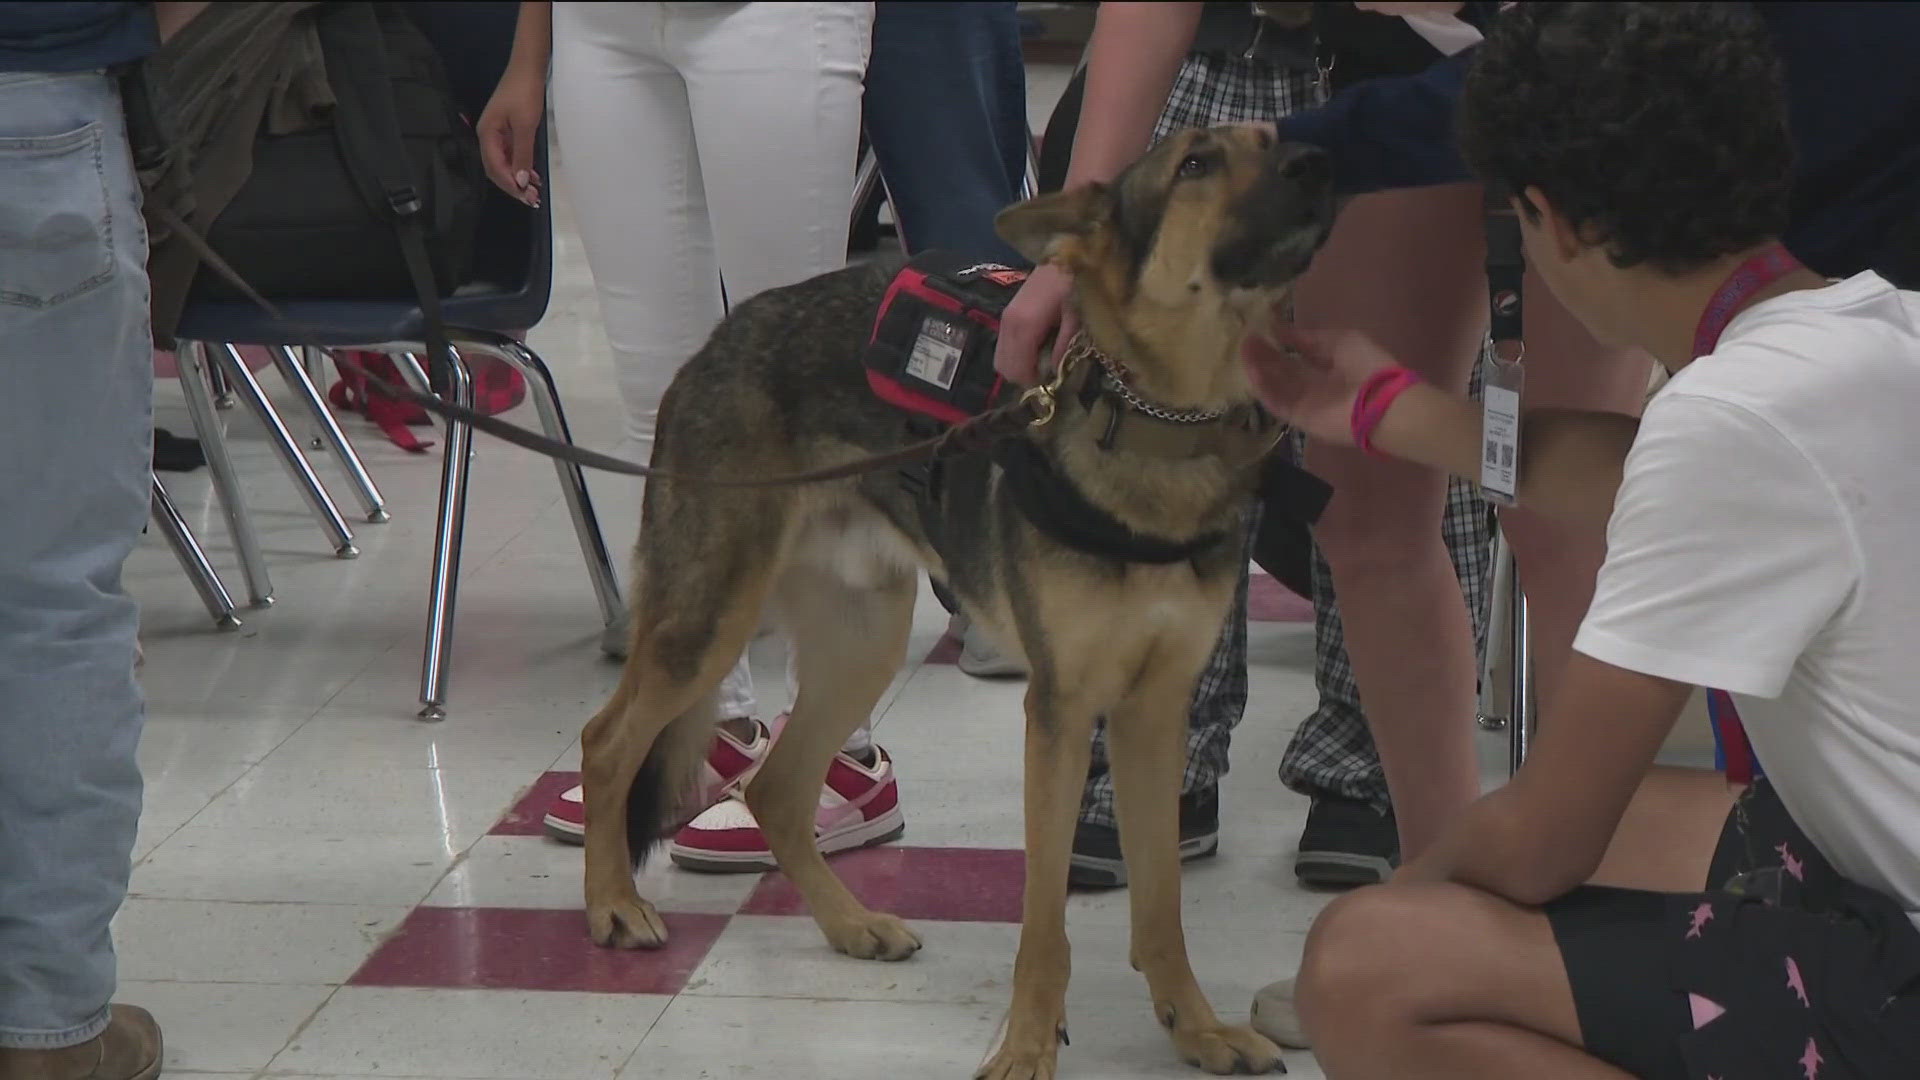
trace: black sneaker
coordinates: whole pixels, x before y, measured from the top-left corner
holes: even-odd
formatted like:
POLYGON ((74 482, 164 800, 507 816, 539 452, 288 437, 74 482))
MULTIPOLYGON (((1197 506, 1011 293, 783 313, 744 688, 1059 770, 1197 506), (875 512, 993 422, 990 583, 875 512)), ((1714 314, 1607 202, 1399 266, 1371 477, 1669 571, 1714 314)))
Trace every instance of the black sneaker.
MULTIPOLYGON (((1128 882, 1117 830, 1113 827, 1081 821, 1076 827, 1069 873, 1070 886, 1089 889, 1111 889, 1124 887, 1128 882)), ((1180 857, 1182 862, 1216 855, 1219 847, 1219 801, 1217 787, 1207 787, 1183 795, 1179 803, 1180 857)))
POLYGON ((154 428, 153 433, 153 447, 152 468, 159 471, 180 472, 192 472, 207 465, 204 454, 198 439, 175 436, 164 428, 154 428))
POLYGON ((1321 796, 1314 798, 1299 845, 1294 868, 1300 883, 1316 886, 1359 886, 1386 882, 1399 863, 1399 844, 1396 819, 1390 811, 1383 813, 1367 802, 1332 796, 1321 796))

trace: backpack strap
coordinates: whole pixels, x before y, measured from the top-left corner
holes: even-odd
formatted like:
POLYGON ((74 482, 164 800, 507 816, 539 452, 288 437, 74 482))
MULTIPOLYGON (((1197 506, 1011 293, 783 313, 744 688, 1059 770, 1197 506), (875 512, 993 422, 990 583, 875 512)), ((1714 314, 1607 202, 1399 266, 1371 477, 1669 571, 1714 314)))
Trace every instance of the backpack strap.
POLYGON ((335 115, 335 128, 347 170, 371 208, 390 217, 424 318, 430 381, 434 392, 446 398, 451 391, 451 348, 443 318, 439 285, 435 280, 427 247, 423 198, 406 153, 392 95, 392 75, 385 51, 385 35, 374 3, 352 2, 333 5, 318 21, 319 36, 327 56, 330 82, 340 103, 335 115))

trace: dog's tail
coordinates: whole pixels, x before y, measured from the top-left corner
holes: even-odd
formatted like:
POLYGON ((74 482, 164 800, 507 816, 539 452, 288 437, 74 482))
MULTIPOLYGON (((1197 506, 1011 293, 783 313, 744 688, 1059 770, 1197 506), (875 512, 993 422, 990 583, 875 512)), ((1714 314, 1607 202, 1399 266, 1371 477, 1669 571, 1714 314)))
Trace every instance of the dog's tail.
POLYGON ((659 731, 629 790, 626 806, 629 857, 635 869, 641 866, 657 843, 667 839, 705 807, 693 805, 719 717, 717 693, 710 693, 659 731))

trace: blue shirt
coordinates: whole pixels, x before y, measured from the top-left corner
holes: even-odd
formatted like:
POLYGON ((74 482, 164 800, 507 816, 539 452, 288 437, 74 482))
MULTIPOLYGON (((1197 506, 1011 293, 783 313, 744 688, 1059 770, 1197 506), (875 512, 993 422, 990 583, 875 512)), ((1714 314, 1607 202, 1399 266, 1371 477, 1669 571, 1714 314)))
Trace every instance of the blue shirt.
POLYGON ((158 47, 158 33, 152 3, 139 2, 18 2, 0 2, 0 72, 67 72, 105 68, 144 57, 158 47))
MULTIPOLYGON (((1779 2, 1754 5, 1778 49, 1785 70, 1790 126, 1796 153, 1791 219, 1784 242, 1803 262, 1820 274, 1841 278, 1886 263, 1891 232, 1920 212, 1920 14, 1920 3, 1779 2)), ((1472 178, 1454 142, 1454 122, 1471 49, 1415 75, 1376 79, 1344 90, 1322 107, 1297 114, 1279 123, 1282 137, 1320 145, 1333 154, 1336 182, 1343 194, 1448 183, 1472 178)))

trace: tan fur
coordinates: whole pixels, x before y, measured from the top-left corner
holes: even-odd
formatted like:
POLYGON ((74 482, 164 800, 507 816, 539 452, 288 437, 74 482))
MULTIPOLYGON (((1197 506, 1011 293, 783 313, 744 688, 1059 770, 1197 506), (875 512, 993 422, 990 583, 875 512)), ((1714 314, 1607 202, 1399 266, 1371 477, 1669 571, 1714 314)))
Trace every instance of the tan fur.
MULTIPOLYGON (((1279 1060, 1272 1043, 1214 1016, 1189 969, 1179 917, 1178 802, 1187 700, 1228 609, 1245 553, 1238 543, 1252 477, 1217 457, 1163 459, 1100 449, 1084 411, 1064 406, 1056 422, 1033 436, 1087 499, 1140 532, 1174 539, 1229 534, 1216 553, 1167 566, 1112 561, 1060 547, 1007 505, 996 465, 979 504, 953 508, 971 524, 956 539, 925 536, 892 477, 765 492, 700 488, 689 480, 656 481, 648 493, 636 563, 632 647, 618 690, 586 729, 587 911, 594 940, 615 947, 658 947, 667 932, 630 875, 627 798, 644 761, 671 785, 684 785, 706 752, 713 692, 770 604, 793 633, 800 695, 786 730, 745 794, 779 861, 833 947, 858 958, 904 960, 921 942, 898 918, 866 909, 833 874, 814 848, 816 790, 842 740, 868 716, 902 661, 921 564, 949 583, 973 617, 1030 662, 1025 765, 1027 874, 1011 1013, 1002 1045, 980 1074, 994 1080, 1053 1076, 1069 969, 1065 922, 1068 863, 1095 717, 1106 715, 1133 894, 1133 957, 1181 1057, 1212 1072, 1269 1071, 1279 1060)), ((1111 187, 1040 198, 1002 215, 1001 230, 1017 247, 1062 262, 1076 274, 1076 299, 1093 342, 1126 365, 1137 391, 1170 408, 1230 408, 1251 399, 1237 354, 1248 327, 1282 296, 1332 222, 1322 190, 1281 167, 1296 158, 1254 129, 1230 128, 1173 135, 1111 187), (1248 225, 1267 199, 1294 216, 1248 225), (1222 282, 1215 272, 1235 258, 1254 269, 1222 282)), ((742 304, 682 373, 664 405, 654 464, 686 475, 789 471, 847 460, 897 443, 896 417, 870 399, 850 357, 886 275, 846 271, 742 304)))

